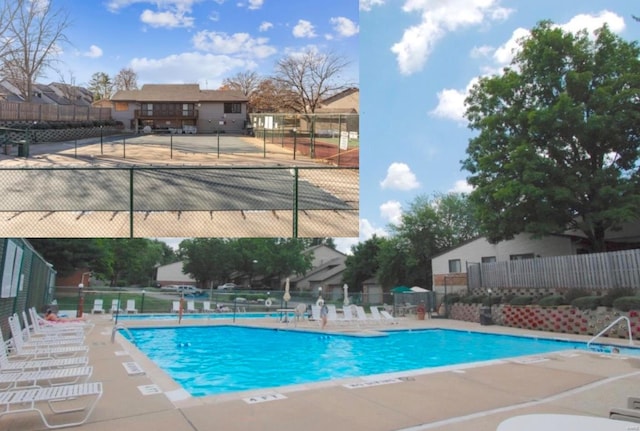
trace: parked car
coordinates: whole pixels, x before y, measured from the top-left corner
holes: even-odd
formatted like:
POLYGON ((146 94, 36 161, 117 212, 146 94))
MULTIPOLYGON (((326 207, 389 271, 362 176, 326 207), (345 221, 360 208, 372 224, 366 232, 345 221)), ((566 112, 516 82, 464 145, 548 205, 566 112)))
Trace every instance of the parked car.
POLYGON ((232 290, 238 287, 237 286, 235 283, 234 283, 230 282, 222 285, 217 286, 217 290, 232 290))
POLYGON ((182 294, 187 295, 199 296, 204 294, 204 291, 194 286, 186 285, 182 285, 184 286, 178 286, 177 292, 182 294))
POLYGON ((174 293, 178 291, 178 286, 176 285, 168 285, 164 286, 161 286, 160 288, 161 292, 174 293))

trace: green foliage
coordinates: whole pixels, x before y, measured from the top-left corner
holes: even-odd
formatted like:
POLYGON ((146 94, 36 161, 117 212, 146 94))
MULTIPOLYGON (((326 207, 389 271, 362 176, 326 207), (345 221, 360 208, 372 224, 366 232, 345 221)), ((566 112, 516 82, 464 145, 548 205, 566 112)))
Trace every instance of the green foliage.
POLYGON ((500 304, 502 301, 502 297, 498 295, 488 295, 483 297, 481 303, 485 306, 491 306, 500 304))
POLYGON ((563 296, 555 295, 550 295, 542 298, 537 301, 538 305, 545 307, 550 306, 555 306, 564 305, 568 304, 568 303, 563 296))
POLYGON ((587 296, 590 296, 590 291, 580 288, 572 288, 567 290, 563 296, 564 296, 565 301, 568 305, 572 303, 574 299, 587 296))
POLYGON ((508 302, 512 305, 529 305, 533 303, 535 299, 531 296, 515 296, 508 302))
POLYGON ((483 233, 492 242, 513 238, 517 234, 526 232, 538 237, 572 228, 580 230, 587 236, 594 251, 604 251, 604 232, 636 217, 640 209, 640 192, 635 174, 640 157, 640 112, 637 108, 637 98, 640 91, 640 49, 637 42, 626 42, 605 27, 598 30, 593 38, 584 31, 575 35, 545 20, 533 28, 530 37, 523 39, 511 65, 499 75, 481 78, 471 90, 466 102, 466 116, 478 136, 470 140, 463 166, 470 174, 468 181, 474 188, 470 198, 476 206, 483 233), (607 156, 616 153, 615 160, 607 156))
POLYGON ((374 235, 371 238, 352 247, 352 254, 346 257, 345 266, 345 270, 343 274, 343 282, 356 291, 360 291, 364 281, 374 277, 379 267, 377 259, 383 239, 374 235))
POLYGON ((601 296, 583 296, 573 299, 570 304, 572 306, 581 310, 594 310, 601 305, 601 296))
POLYGON ((613 307, 614 300, 620 297, 629 296, 634 296, 636 290, 629 288, 613 288, 608 290, 607 290, 606 294, 601 298, 601 305, 608 307, 613 307))
POLYGON ((443 298, 444 303, 450 305, 459 302, 461 302, 462 297, 458 294, 448 294, 443 298))
POLYGON ((485 295, 467 295, 469 296, 465 296, 460 299, 460 302, 466 304, 482 304, 485 299, 485 295))
POLYGON ((626 296, 624 297, 619 297, 613 301, 613 307, 621 311, 626 312, 632 310, 640 310, 640 296, 626 296))

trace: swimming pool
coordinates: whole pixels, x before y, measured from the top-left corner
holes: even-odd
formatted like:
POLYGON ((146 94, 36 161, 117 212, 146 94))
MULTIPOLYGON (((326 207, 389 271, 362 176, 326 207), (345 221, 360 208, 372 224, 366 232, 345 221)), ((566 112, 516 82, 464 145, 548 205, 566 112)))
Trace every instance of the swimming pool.
MULTIPOLYGON (((209 314, 199 313, 185 313, 181 316, 183 321, 193 319, 197 320, 218 319, 258 319, 271 318, 278 319, 282 317, 282 313, 274 312, 241 312, 237 313, 213 313, 209 314)), ((172 314, 164 313, 162 314, 121 314, 118 316, 118 320, 134 320, 136 321, 143 320, 178 321, 178 314, 172 314)), ((293 318, 295 314, 289 313, 289 318, 293 318)))
POLYGON ((205 396, 253 389, 274 387, 420 369, 537 354, 569 349, 586 349, 585 343, 504 335, 495 335, 454 330, 434 329, 383 332, 379 336, 363 337, 348 335, 322 334, 314 332, 256 328, 221 325, 222 326, 163 328, 129 328, 137 347, 193 396, 205 396))

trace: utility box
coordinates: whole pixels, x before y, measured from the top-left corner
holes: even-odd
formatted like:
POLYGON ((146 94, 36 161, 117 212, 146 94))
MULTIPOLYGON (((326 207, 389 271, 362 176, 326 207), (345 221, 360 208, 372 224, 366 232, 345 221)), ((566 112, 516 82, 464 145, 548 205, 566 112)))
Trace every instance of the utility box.
POLYGON ((480 308, 480 324, 483 325, 493 325, 491 311, 491 307, 487 306, 484 306, 480 308))

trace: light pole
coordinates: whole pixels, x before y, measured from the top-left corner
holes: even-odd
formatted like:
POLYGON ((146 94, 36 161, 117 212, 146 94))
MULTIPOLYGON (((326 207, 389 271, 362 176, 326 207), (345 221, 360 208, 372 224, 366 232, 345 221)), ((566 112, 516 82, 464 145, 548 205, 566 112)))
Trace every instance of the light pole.
POLYGON ((103 155, 103 125, 100 125, 100 141, 101 155, 103 155))
POLYGON ((93 273, 91 272, 84 272, 86 273, 82 273, 80 282, 78 285, 78 301, 76 317, 81 318, 83 314, 84 300, 84 294, 83 290, 84 286, 84 279, 85 275, 89 275, 89 276, 93 273))
POLYGON ((145 293, 145 289, 143 289, 141 293, 142 293, 141 304, 141 313, 144 313, 144 305, 145 293))
POLYGON ((293 160, 297 159, 296 158, 297 137, 297 128, 294 127, 292 130, 293 132, 293 160))

